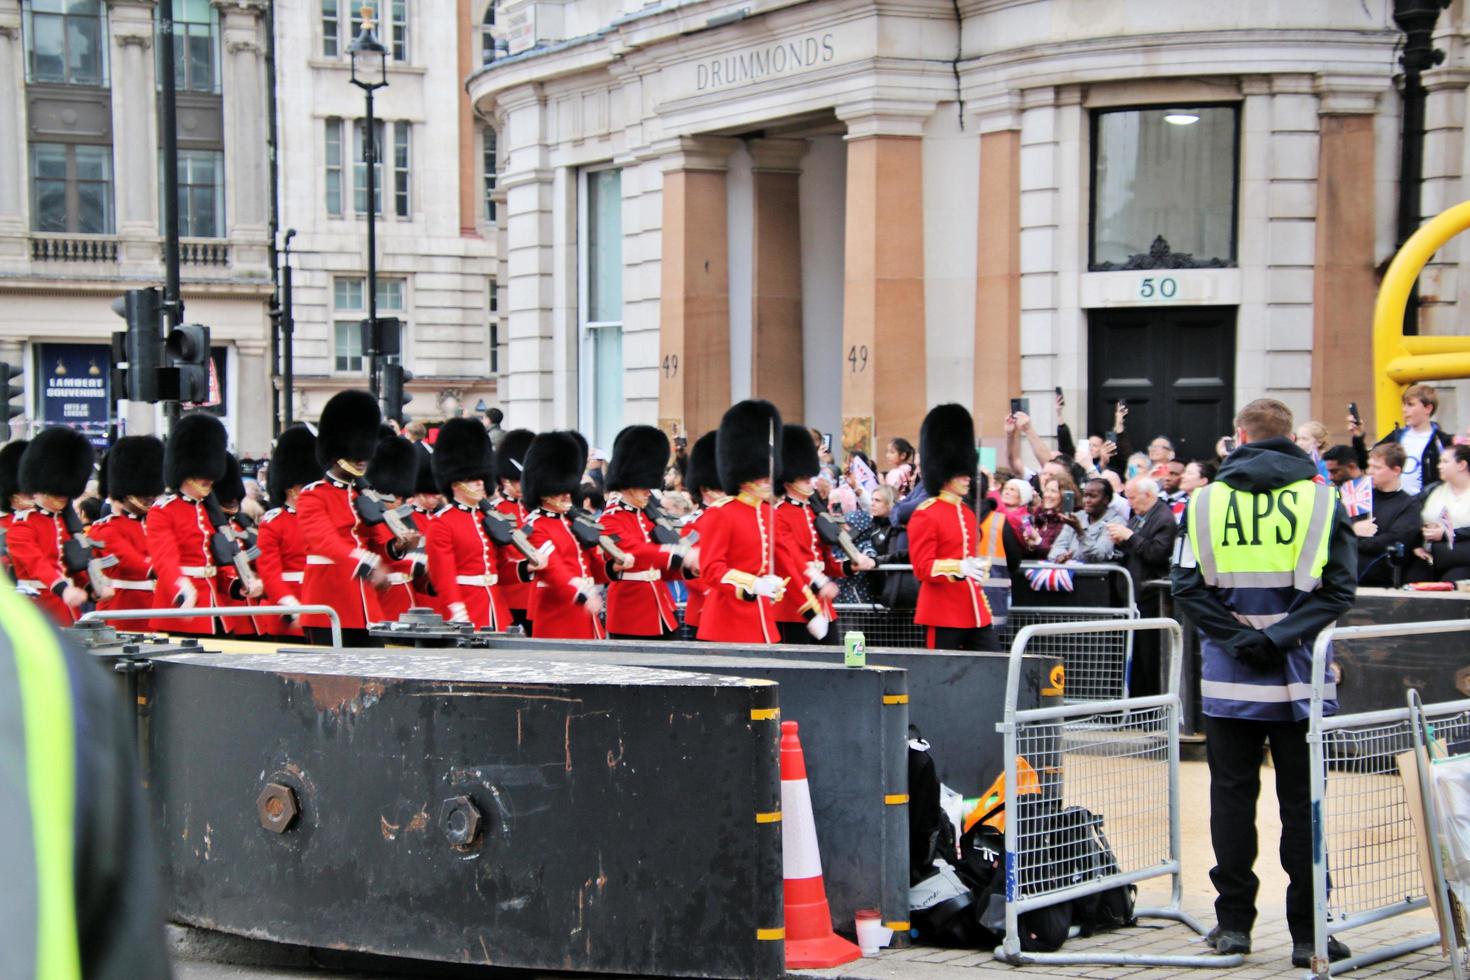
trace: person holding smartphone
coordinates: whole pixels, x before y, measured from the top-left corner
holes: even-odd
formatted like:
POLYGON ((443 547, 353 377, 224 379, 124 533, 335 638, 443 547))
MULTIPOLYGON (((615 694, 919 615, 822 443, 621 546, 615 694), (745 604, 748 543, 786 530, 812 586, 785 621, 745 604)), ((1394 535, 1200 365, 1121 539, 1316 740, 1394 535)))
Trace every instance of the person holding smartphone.
MULTIPOLYGON (((1403 490, 1417 495, 1436 481, 1440 459, 1446 449, 1453 444, 1453 434, 1443 429, 1433 420, 1439 405, 1438 393, 1431 385, 1415 384, 1406 389, 1402 397, 1403 425, 1396 428, 1375 445, 1396 442, 1404 448, 1406 456, 1402 477, 1403 490)), ((1347 421, 1360 468, 1366 470, 1368 463, 1368 451, 1363 424, 1355 411, 1356 403, 1352 403, 1347 421)))
POLYGON ((1096 478, 1087 482, 1082 491, 1082 511, 1062 514, 1063 527, 1052 546, 1046 558, 1053 562, 1107 563, 1115 561, 1120 554, 1107 531, 1108 525, 1119 522, 1109 511, 1115 494, 1106 479, 1096 478))
POLYGON ((1067 525, 1064 518, 1074 513, 1077 492, 1075 483, 1067 476, 1047 474, 1042 480, 1041 506, 1030 518, 1031 526, 1023 536, 1023 557, 1030 560, 1048 560, 1053 546, 1067 525))

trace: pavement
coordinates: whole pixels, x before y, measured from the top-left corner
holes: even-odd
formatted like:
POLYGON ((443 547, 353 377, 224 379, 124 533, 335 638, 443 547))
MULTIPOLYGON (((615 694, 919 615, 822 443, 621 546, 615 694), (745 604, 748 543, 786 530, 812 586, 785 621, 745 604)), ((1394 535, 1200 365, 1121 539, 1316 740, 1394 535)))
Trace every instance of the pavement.
MULTIPOLYGON (((1022 980, 1026 975, 1154 980, 1170 977, 1300 978, 1308 974, 1290 966, 1290 941, 1284 918, 1285 877, 1275 858, 1280 826, 1270 773, 1264 774, 1257 821, 1263 848, 1255 870, 1261 880, 1261 912, 1253 936, 1254 951, 1235 969, 1189 969, 1139 966, 1055 965, 1012 966, 996 961, 990 952, 913 947, 880 951, 879 955, 826 971, 803 971, 793 976, 850 980, 983 980, 999 976, 1022 980)), ((564 974, 435 966, 271 945, 171 925, 177 980, 279 980, 328 977, 340 980, 414 976, 502 977, 526 980, 533 977, 586 977, 590 974, 564 974)), ((1207 926, 1213 924, 1213 891, 1207 874, 1213 863, 1208 826, 1208 776, 1203 762, 1181 763, 1182 833, 1182 908, 1207 926)), ((1195 955, 1209 953, 1200 938, 1185 926, 1164 920, 1142 919, 1138 927, 1068 941, 1063 952, 1151 953, 1169 955, 1195 955)), ((1427 911, 1391 918, 1344 934, 1343 939, 1358 953, 1429 932, 1433 926, 1427 911)), ((1354 971, 1350 977, 1415 978, 1452 975, 1449 962, 1434 947, 1354 971)), ((1141 883, 1138 906, 1166 904, 1169 896, 1168 878, 1141 883)))

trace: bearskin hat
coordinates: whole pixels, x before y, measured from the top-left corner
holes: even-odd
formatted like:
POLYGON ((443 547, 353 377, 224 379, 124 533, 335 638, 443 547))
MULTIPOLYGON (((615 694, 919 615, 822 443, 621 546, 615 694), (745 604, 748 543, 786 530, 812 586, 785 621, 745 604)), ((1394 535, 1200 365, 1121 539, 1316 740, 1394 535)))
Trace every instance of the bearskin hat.
POLYGON ((965 475, 973 477, 978 470, 978 459, 973 420, 969 411, 961 405, 951 403, 937 406, 930 410, 922 424, 920 434, 920 464, 922 483, 930 496, 937 496, 944 485, 956 476, 965 475))
POLYGON ((664 474, 670 460, 670 440, 661 429, 646 425, 633 425, 624 428, 615 438, 611 459, 607 468, 605 483, 608 491, 618 491, 628 489, 662 489, 664 474))
POLYGON ((706 433, 694 442, 689 452, 684 473, 684 488, 691 494, 697 506, 701 501, 701 495, 704 489, 718 490, 722 487, 716 462, 716 452, 717 432, 711 431, 706 433))
POLYGON ((584 445, 572 431, 554 431, 536 435, 527 451, 522 478, 523 497, 528 506, 535 506, 543 499, 566 493, 574 493, 579 490, 586 459, 584 445))
POLYGON ((393 435, 380 441, 366 471, 365 477, 367 484, 379 493, 401 498, 410 496, 415 492, 419 463, 419 454, 414 444, 402 436, 393 435))
POLYGON ((775 433, 774 457, 777 465, 781 462, 783 425, 779 410, 772 403, 762 400, 744 400, 726 411, 719 426, 716 450, 718 472, 723 489, 730 494, 737 494, 742 484, 770 476, 772 465, 770 439, 772 425, 775 433))
POLYGON ((227 433, 218 417, 201 412, 184 415, 171 430, 166 446, 164 462, 165 485, 177 490, 185 480, 191 478, 215 481, 224 475, 226 463, 227 433))
POLYGON ((487 431, 476 418, 451 418, 440 428, 432 456, 434 478, 440 492, 447 496, 452 495, 452 484, 462 481, 487 478, 492 465, 491 447, 487 431))
POLYGON ((273 449, 267 473, 267 491, 273 506, 285 506, 286 494, 291 487, 305 486, 322 478, 324 471, 316 456, 317 437, 311 428, 303 424, 295 424, 282 431, 273 449))
POLYGON ((224 475, 214 483, 212 492, 218 502, 227 506, 238 504, 245 498, 245 490, 238 460, 234 454, 226 453, 226 462, 224 475))
POLYGON ((799 425, 787 424, 782 431, 781 442, 781 452, 778 476, 779 481, 784 484, 803 479, 812 479, 822 470, 816 444, 813 440, 809 429, 799 425))
POLYGON ((415 450, 417 457, 417 468, 414 492, 418 494, 436 494, 440 493, 434 478, 432 461, 434 455, 432 449, 423 442, 415 443, 415 450))
POLYGON ((20 460, 26 448, 29 444, 28 440, 14 440, 0 447, 0 511, 9 512, 12 497, 22 493, 19 475, 20 460))
POLYGON ((520 481, 526 455, 535 434, 527 429, 516 429, 508 432, 503 436, 499 445, 495 452, 495 476, 497 481, 505 480, 520 481))
POLYGON ((324 406, 318 426, 316 453, 318 461, 326 469, 343 459, 353 461, 371 460, 378 443, 381 414, 377 402, 369 392, 355 389, 337 392, 324 406))
POLYGON ((163 465, 165 450, 163 442, 154 436, 126 436, 119 439, 107 454, 99 471, 99 493, 104 498, 124 499, 130 496, 155 497, 164 493, 163 465))
POLYGON ((45 429, 30 441, 20 460, 19 469, 19 482, 24 492, 49 494, 67 498, 76 498, 85 492, 87 483, 92 476, 95 459, 95 450, 86 435, 71 428, 58 426, 45 429))

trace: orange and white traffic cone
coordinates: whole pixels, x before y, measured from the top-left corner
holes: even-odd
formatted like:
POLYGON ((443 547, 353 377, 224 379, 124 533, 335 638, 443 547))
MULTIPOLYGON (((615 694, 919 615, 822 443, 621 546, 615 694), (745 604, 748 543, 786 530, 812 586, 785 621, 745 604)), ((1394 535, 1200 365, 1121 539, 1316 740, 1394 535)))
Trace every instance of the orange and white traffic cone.
POLYGON ((786 944, 786 965, 788 969, 828 968, 854 961, 862 956, 859 947, 836 935, 832 930, 830 909, 827 901, 805 764, 796 721, 783 721, 781 742, 782 826, 786 944))

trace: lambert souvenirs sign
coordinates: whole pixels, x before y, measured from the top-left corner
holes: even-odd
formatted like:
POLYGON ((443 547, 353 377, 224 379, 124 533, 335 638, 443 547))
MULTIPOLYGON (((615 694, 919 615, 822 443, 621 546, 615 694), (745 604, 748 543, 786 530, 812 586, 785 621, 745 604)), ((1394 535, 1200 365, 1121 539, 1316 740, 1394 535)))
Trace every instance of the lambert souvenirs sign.
POLYGON ((832 62, 838 56, 832 33, 799 37, 703 60, 695 64, 695 93, 702 93, 755 83, 768 79, 810 70, 832 62))
POLYGON ((37 345, 38 373, 41 382, 40 419, 47 425, 68 425, 86 433, 96 446, 105 447, 111 407, 110 390, 111 349, 109 345, 48 343, 37 345))

